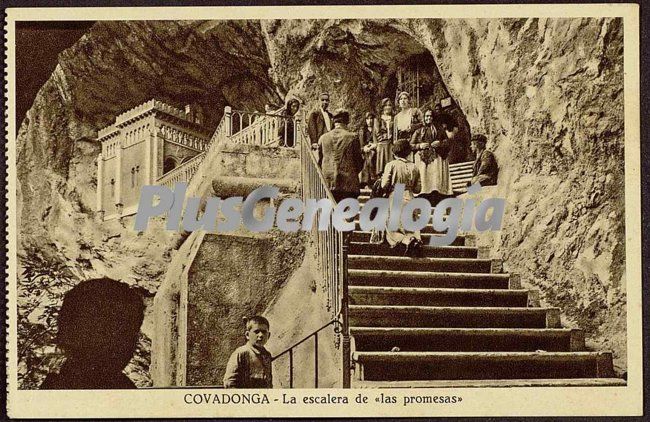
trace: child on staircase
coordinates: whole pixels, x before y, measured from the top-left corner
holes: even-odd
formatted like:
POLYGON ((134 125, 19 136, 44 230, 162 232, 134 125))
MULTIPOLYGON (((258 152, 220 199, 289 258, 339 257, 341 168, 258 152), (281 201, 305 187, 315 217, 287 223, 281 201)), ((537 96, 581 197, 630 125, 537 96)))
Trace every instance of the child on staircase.
POLYGON ((247 343, 234 351, 229 359, 224 376, 224 388, 272 388, 272 380, 271 355, 264 346, 270 337, 270 325, 268 320, 261 316, 257 315, 250 318, 246 323, 246 330, 245 335, 247 343))

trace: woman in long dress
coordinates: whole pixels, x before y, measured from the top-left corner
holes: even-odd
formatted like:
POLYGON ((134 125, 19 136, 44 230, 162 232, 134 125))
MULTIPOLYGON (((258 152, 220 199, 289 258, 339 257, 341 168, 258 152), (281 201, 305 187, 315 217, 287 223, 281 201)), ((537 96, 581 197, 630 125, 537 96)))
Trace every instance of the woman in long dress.
POLYGON ((394 140, 406 140, 410 142, 413 133, 423 125, 423 116, 421 111, 417 108, 411 106, 410 93, 403 91, 398 96, 398 102, 400 110, 395 117, 395 129, 394 140))
POLYGON ((388 98, 384 98, 381 103, 380 107, 381 111, 379 118, 376 121, 375 129, 377 142, 376 143, 376 160, 375 169, 377 178, 381 176, 381 174, 385 167, 393 158, 392 148, 394 131, 394 125, 393 106, 391 102, 388 98))
POLYGON ((359 177, 361 187, 367 186, 367 187, 371 188, 376 178, 376 154, 377 140, 375 124, 375 114, 371 112, 367 112, 365 115, 365 125, 359 131, 359 140, 361 149, 364 159, 364 165, 359 177))
MULTIPOLYGON (((413 198, 415 193, 420 191, 420 181, 419 172, 414 163, 410 162, 407 158, 411 152, 410 143, 404 140, 396 142, 393 148, 395 159, 388 163, 385 168, 382 177, 381 184, 384 189, 390 189, 391 193, 389 197, 389 202, 391 206, 389 213, 400 213, 402 208, 413 198), (405 185, 405 192, 398 210, 392 208, 392 200, 394 193, 394 186, 399 183, 405 185)), ((414 232, 410 232, 404 229, 401 224, 396 231, 386 231, 386 239, 392 248, 402 245, 406 245, 405 255, 410 255, 415 254, 420 250, 422 243, 419 231, 414 232)))
POLYGON ((434 206, 442 197, 453 195, 450 177, 448 158, 450 148, 449 143, 443 130, 438 130, 435 125, 433 119, 433 111, 429 109, 424 114, 424 126, 416 130, 411 139, 411 146, 415 154, 415 163, 420 173, 421 185, 420 196, 427 196, 434 206))

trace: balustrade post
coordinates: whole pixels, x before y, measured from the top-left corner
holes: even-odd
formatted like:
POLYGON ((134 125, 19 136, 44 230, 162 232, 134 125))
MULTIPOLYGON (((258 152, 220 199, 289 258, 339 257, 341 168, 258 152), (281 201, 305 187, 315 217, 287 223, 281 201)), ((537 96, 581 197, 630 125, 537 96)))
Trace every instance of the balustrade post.
POLYGON ((318 333, 317 331, 314 335, 314 384, 314 388, 318 388, 318 379, 319 375, 318 368, 318 333))
POLYGON ((294 143, 293 147, 295 148, 297 144, 297 143, 302 141, 300 134, 301 133, 300 124, 301 122, 299 117, 295 117, 294 126, 294 135, 293 140, 294 138, 294 143))
POLYGON ((289 388, 293 388, 293 348, 289 350, 289 388))
POLYGON ((224 107, 224 111, 226 126, 226 135, 228 136, 232 136, 232 109, 229 105, 224 107))

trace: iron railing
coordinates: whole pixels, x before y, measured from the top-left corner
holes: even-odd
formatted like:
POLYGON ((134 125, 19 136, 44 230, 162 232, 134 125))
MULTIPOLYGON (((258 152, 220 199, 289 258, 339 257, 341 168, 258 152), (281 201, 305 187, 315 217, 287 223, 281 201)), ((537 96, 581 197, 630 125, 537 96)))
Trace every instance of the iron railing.
POLYGON ((318 335, 321 331, 333 324, 335 332, 340 332, 340 319, 335 318, 315 331, 311 333, 282 352, 272 358, 272 362, 285 355, 288 355, 289 365, 289 388, 293 388, 294 384, 294 349, 313 337, 314 359, 314 388, 318 388, 319 384, 319 362, 318 358, 319 354, 319 344, 318 335))
MULTIPOLYGON (((350 388, 351 355, 348 315, 348 295, 347 260, 348 246, 343 232, 337 231, 329 221, 324 231, 319 230, 317 221, 313 221, 310 235, 317 259, 318 270, 324 283, 324 288, 326 292, 326 306, 333 318, 332 321, 281 353, 277 357, 289 353, 289 364, 290 386, 293 382, 293 351, 295 347, 310 338, 314 336, 314 346, 315 362, 318 363, 318 332, 331 325, 335 325, 336 349, 341 347, 342 361, 342 388, 350 388)), ((304 130, 300 125, 300 120, 296 119, 296 132, 299 136, 299 142, 301 154, 301 170, 302 196, 305 203, 309 199, 328 199, 336 206, 336 201, 327 186, 325 180, 304 130)), ((318 366, 315 365, 314 384, 318 386, 318 366)))

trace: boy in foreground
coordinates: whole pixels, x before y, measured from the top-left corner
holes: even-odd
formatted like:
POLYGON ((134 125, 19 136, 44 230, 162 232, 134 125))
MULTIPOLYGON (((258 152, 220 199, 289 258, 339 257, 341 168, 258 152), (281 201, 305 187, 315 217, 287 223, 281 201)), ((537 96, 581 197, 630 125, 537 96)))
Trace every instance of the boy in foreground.
POLYGON ((229 359, 224 376, 224 388, 272 388, 271 354, 264 347, 270 336, 270 325, 268 320, 261 316, 254 316, 247 321, 245 335, 247 343, 234 351, 229 359))

